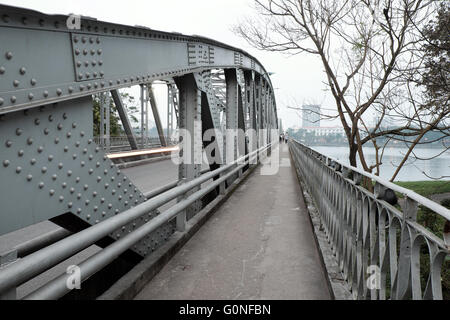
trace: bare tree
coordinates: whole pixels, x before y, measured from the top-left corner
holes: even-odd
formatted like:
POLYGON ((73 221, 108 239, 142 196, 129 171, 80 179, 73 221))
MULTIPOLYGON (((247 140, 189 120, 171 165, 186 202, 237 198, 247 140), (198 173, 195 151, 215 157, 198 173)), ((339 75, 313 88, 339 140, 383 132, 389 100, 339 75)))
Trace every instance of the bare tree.
POLYGON ((235 32, 248 41, 252 46, 263 50, 293 54, 306 53, 318 56, 322 63, 327 79, 326 85, 334 98, 337 111, 335 117, 340 119, 348 141, 350 165, 356 166, 358 156, 364 171, 379 173, 385 147, 389 141, 400 140, 406 144, 409 150, 392 178, 396 177, 400 169, 427 132, 435 130, 447 132, 449 128, 448 118, 449 114, 448 100, 439 108, 430 109, 424 101, 423 93, 416 87, 417 77, 423 67, 423 54, 420 49, 424 39, 421 30, 436 7, 432 1, 414 0, 255 0, 255 5, 258 15, 248 18, 235 27, 235 32), (363 146, 370 142, 376 150, 376 163, 372 165, 365 160, 363 146), (367 123, 368 115, 374 113, 378 115, 376 123, 372 126, 367 123), (387 117, 395 122, 395 126, 388 128, 381 126, 387 117), (383 145, 378 144, 379 139, 383 138, 383 145))

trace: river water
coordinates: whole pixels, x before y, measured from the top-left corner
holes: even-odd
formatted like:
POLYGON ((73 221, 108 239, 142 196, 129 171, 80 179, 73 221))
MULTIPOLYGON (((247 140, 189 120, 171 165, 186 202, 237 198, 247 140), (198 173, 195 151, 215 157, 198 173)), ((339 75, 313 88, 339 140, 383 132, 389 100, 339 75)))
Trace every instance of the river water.
MULTIPOLYGON (((430 160, 423 160, 417 159, 411 155, 398 174, 395 181, 409 181, 432 180, 421 172, 425 172, 429 176, 436 178, 447 176, 442 180, 450 180, 450 151, 447 150, 438 157, 430 160)), ((382 164, 380 168, 380 177, 390 180, 398 165, 402 160, 407 151, 407 148, 396 148, 392 147, 385 149, 382 164)), ((348 164, 348 147, 312 146, 313 149, 323 154, 337 159, 348 164)), ((414 153, 420 158, 430 158, 439 154, 445 150, 434 148, 415 148, 414 153)), ((366 160, 370 164, 375 164, 375 152, 373 148, 363 148, 366 160)), ((360 167, 359 158, 358 160, 358 167, 360 167)))

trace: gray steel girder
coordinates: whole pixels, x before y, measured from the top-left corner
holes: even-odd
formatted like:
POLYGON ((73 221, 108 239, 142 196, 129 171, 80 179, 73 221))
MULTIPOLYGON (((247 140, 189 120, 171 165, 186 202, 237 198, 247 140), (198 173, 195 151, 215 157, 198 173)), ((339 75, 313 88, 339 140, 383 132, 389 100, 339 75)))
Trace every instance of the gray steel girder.
POLYGON ((66 23, 68 16, 58 16, 46 15, 35 11, 0 5, 0 11, 3 17, 0 21, 0 41, 3 49, 0 56, 0 113, 5 113, 59 101, 67 100, 100 92, 150 82, 157 79, 166 79, 215 68, 235 68, 250 69, 260 74, 270 82, 266 72, 260 63, 253 57, 240 49, 206 38, 186 36, 175 33, 166 33, 149 29, 108 23, 81 17, 81 30, 72 30, 67 28, 66 23))
MULTIPOLYGON (((144 201, 143 193, 107 158, 102 149, 93 142, 92 129, 92 97, 85 97, 65 102, 52 104, 24 111, 20 111, 0 116, 0 136, 2 140, 0 159, 0 235, 67 213, 71 213, 90 224, 95 224, 144 201)), ((169 224, 132 248, 138 253, 144 255, 153 249, 173 232, 173 226, 169 224)), ((136 220, 113 233, 110 236, 117 239, 143 224, 159 212, 154 211, 147 216, 136 220)))

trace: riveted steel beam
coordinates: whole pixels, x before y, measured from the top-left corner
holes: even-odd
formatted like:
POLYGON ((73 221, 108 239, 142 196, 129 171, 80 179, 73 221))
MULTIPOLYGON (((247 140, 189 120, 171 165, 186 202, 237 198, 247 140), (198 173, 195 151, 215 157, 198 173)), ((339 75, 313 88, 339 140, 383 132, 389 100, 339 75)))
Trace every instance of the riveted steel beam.
MULTIPOLYGON (((198 88, 194 75, 190 74, 182 77, 174 78, 176 84, 179 91, 179 118, 180 140, 180 150, 179 179, 181 183, 185 183, 194 179, 200 176, 202 161, 202 133, 201 110, 201 92, 198 88)), ((193 217, 201 208, 201 201, 197 201, 191 206, 178 215, 176 221, 178 230, 182 232, 185 228, 186 221, 193 217)), ((182 201, 193 192, 199 190, 197 188, 178 198, 178 201, 182 201)))
POLYGON ((165 140, 164 132, 157 105, 154 93, 151 84, 147 87, 149 99, 153 115, 157 129, 161 145, 163 146, 167 146, 167 142, 165 140))
POLYGON ((79 30, 68 29, 66 23, 70 17, 61 15, 46 15, 35 11, 0 5, 1 18, 0 21, 0 43, 5 44, 0 60, 0 113, 5 113, 59 101, 67 100, 104 91, 127 87, 131 85, 143 84, 159 79, 168 79, 190 73, 217 68, 239 68, 253 70, 267 78, 266 72, 261 64, 253 57, 246 52, 214 40, 196 36, 187 36, 176 33, 167 33, 140 27, 134 27, 108 23, 93 19, 81 17, 81 25, 79 30))
POLYGON ((111 93, 113 99, 117 109, 128 140, 131 147, 131 149, 135 150, 138 149, 138 145, 132 129, 131 123, 130 123, 126 109, 119 92, 117 91, 119 90, 112 90, 111 93))

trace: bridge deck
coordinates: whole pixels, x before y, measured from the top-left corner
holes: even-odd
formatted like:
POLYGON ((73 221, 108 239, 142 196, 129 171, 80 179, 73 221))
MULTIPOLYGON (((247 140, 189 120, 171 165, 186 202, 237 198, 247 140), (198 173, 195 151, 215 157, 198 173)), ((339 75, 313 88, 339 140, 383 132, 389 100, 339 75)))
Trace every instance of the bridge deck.
POLYGON ((276 175, 262 176, 260 167, 235 191, 227 201, 212 217, 147 285, 136 297, 136 299, 329 299, 330 295, 309 219, 293 167, 291 167, 287 145, 283 144, 280 149, 280 169, 276 175))

